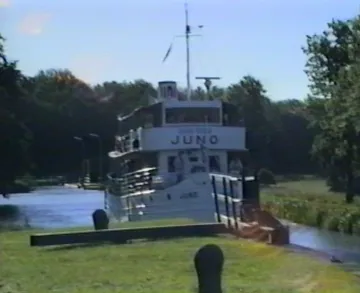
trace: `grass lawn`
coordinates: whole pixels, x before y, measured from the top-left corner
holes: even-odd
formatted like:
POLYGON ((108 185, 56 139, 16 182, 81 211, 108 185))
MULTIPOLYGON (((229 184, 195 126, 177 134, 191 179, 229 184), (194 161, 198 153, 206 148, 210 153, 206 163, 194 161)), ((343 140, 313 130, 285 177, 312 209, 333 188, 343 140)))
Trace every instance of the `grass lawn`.
MULTIPOLYGON (((316 178, 306 178, 301 180, 287 181, 279 181, 276 185, 270 186, 265 186, 261 188, 261 197, 274 195, 279 196, 293 196, 299 197, 304 196, 308 198, 315 198, 319 197, 324 196, 324 202, 338 203, 343 204, 345 203, 345 193, 331 192, 326 184, 325 180, 320 179, 316 178)), ((356 196, 354 200, 354 204, 360 205, 360 197, 356 196)))
POLYGON ((220 237, 208 238, 195 238, 147 242, 140 242, 124 245, 107 245, 78 248, 29 248, 29 231, 21 232, 4 232, 0 234, 0 243, 1 247, 0 293, 15 293, 19 292, 34 293, 64 292, 69 293, 105 293, 109 292, 152 293, 176 293, 196 292, 196 280, 193 262, 193 256, 199 247, 208 243, 218 244, 223 250, 225 255, 225 263, 223 277, 224 291, 231 293, 239 292, 254 293, 293 293, 297 292, 312 293, 356 293, 360 292, 360 284, 356 277, 329 263, 301 254, 294 254, 284 249, 246 241, 220 237))

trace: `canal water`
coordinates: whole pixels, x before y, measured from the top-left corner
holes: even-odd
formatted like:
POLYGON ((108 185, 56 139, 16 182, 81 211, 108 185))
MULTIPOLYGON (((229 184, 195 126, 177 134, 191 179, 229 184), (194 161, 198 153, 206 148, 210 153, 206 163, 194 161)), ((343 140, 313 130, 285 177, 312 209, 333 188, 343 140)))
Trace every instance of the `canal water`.
MULTIPOLYGON (((99 208, 103 208, 104 204, 103 192, 99 191, 84 190, 75 188, 58 186, 60 187, 49 187, 39 189, 31 193, 12 195, 10 199, 6 199, 0 198, 0 205, 5 204, 10 204, 19 206, 22 212, 23 216, 31 227, 44 228, 43 229, 88 226, 92 225, 91 215, 94 210, 99 208)), ((290 223, 291 239, 291 243, 330 254, 346 262, 356 263, 360 264, 360 237, 340 234, 341 233, 332 232, 290 223)))

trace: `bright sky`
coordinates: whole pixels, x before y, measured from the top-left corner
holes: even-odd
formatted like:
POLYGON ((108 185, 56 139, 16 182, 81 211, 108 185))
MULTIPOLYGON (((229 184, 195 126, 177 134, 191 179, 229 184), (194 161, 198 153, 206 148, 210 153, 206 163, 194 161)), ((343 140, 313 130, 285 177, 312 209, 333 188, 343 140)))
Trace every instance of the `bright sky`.
MULTIPOLYGON (((184 34, 184 1, 172 0, 61 0, 0 0, 0 31, 7 39, 7 53, 11 58, 19 60, 19 66, 25 74, 32 75, 41 69, 56 68, 67 68, 80 78, 92 84, 112 80, 121 81, 142 78, 155 84, 160 80, 175 80, 183 86, 186 82, 185 39, 175 38, 172 52, 165 63, 161 62, 174 36, 184 34)), ((305 35, 321 32, 332 18, 350 18, 360 12, 359 1, 351 0, 188 0, 190 24, 194 26, 204 25, 200 37, 193 38, 191 44, 191 63, 192 85, 199 85, 200 81, 194 80, 195 76, 218 76, 223 78, 215 83, 224 86, 239 81, 245 74, 251 74, 262 81, 271 98, 276 100, 305 97, 307 92, 307 79, 304 71, 305 57, 300 48, 305 44, 305 35)))

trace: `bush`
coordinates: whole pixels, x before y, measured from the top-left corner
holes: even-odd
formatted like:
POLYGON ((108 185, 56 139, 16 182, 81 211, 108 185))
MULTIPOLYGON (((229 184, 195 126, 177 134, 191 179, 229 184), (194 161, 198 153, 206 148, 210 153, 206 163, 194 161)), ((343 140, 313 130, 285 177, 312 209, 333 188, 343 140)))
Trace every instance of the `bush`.
POLYGON ((15 219, 19 216, 20 212, 20 210, 18 206, 12 205, 0 205, 0 221, 7 221, 15 219))
POLYGON ((16 180, 14 183, 9 186, 8 190, 8 194, 23 193, 27 193, 32 191, 33 189, 33 187, 29 182, 21 180, 16 180))
POLYGON ((259 183, 265 185, 275 185, 276 183, 275 177, 273 173, 270 170, 266 169, 260 169, 258 173, 258 175, 259 183))
POLYGON ((356 235, 360 235, 360 219, 355 219, 355 220, 352 224, 352 234, 356 235))
POLYGON ((52 177, 39 179, 33 180, 33 182, 32 184, 37 187, 46 186, 53 186, 64 185, 64 181, 65 181, 63 177, 61 176, 57 176, 59 177, 52 177))

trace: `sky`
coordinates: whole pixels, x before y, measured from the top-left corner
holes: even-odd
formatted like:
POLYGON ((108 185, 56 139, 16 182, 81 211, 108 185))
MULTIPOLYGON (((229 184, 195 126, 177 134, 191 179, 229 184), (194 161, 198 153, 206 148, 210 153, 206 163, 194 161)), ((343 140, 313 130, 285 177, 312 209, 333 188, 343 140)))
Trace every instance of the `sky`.
MULTIPOLYGON (((79 78, 91 84, 107 81, 129 81, 141 78, 156 84, 160 80, 175 80, 181 86, 186 86, 186 49, 184 37, 176 37, 185 33, 184 1, 172 0, 64 0, 0 0, 0 32, 6 39, 6 51, 9 58, 19 61, 19 67, 26 75, 34 75, 41 69, 69 69, 79 78), (161 62, 171 42, 174 47, 165 63, 161 62)), ((201 35, 190 39, 191 85, 194 87, 203 84, 195 76, 217 76, 222 78, 213 84, 223 86, 238 82, 245 75, 252 75, 262 81, 270 99, 277 100, 305 98, 308 91, 308 81, 304 71, 306 57, 300 48, 306 44, 306 35, 321 33, 332 19, 348 19, 360 12, 360 2, 355 0, 188 0, 189 14, 189 24, 193 26, 193 33, 201 35), (197 25, 204 25, 201 29, 197 25)))

